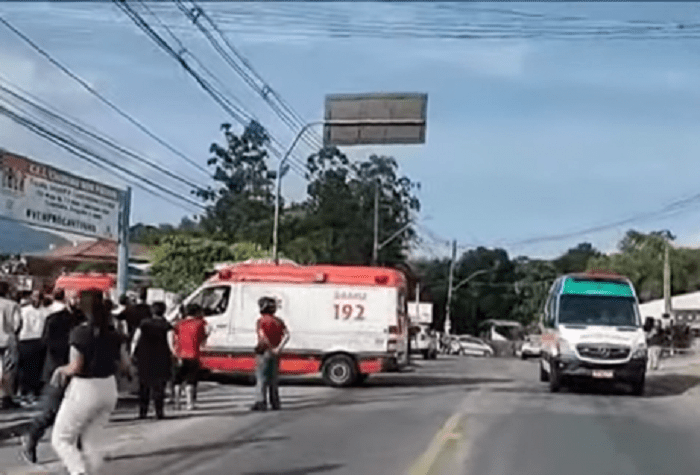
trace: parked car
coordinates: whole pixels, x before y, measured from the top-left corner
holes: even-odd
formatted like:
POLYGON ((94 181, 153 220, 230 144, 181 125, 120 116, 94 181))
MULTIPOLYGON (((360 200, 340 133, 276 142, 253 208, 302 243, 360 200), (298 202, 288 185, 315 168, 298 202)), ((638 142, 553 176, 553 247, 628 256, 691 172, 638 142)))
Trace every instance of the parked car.
POLYGON ((526 335, 523 342, 518 352, 522 359, 526 359, 529 357, 537 357, 541 356, 542 350, 541 339, 541 335, 526 335))
POLYGON ((438 343, 436 335, 430 330, 428 325, 416 325, 411 328, 411 353, 423 354, 424 359, 436 359, 438 352, 438 343))
POLYGON ((470 335, 462 335, 457 337, 457 341, 459 345, 459 354, 464 355, 477 356, 481 356, 485 357, 494 355, 494 350, 486 343, 480 339, 470 335))

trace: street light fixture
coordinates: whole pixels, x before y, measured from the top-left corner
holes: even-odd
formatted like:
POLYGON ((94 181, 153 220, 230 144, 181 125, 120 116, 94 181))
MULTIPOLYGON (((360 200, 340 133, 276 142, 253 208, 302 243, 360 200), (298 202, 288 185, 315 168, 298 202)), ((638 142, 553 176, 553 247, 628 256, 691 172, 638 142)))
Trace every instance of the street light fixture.
POLYGON ((484 269, 478 270, 473 273, 466 278, 461 281, 455 286, 451 286, 448 290, 448 295, 446 308, 445 331, 446 334, 449 334, 450 326, 450 309, 452 297, 453 292, 457 290, 460 287, 468 282, 476 276, 494 271, 498 269, 500 265, 500 261, 497 261, 492 269, 484 269))

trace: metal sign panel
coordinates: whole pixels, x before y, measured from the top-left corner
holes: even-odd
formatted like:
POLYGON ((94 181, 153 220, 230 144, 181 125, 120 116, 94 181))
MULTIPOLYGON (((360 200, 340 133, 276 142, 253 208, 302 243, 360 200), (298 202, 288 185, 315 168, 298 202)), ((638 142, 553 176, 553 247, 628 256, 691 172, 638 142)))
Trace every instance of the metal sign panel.
POLYGON ((433 320, 433 303, 428 303, 422 302, 418 304, 418 310, 416 311, 417 304, 414 302, 408 302, 408 315, 412 323, 422 323, 431 324, 433 320))
POLYGON ((427 94, 417 93, 395 93, 393 94, 349 94, 327 95, 325 101, 325 112, 324 145, 408 144, 421 144, 425 142, 427 107, 427 94))
POLYGON ((7 152, 0 151, 0 217, 31 224, 54 230, 113 240, 117 238, 121 192, 117 189, 7 152))

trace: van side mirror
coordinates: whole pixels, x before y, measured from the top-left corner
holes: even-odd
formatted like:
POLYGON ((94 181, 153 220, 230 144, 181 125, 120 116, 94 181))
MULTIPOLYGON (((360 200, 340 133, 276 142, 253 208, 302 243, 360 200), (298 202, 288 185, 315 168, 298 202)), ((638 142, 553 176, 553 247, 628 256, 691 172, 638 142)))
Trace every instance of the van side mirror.
POLYGON ((649 332, 654 328, 655 324, 655 319, 652 317, 646 317, 643 328, 645 332, 649 332))

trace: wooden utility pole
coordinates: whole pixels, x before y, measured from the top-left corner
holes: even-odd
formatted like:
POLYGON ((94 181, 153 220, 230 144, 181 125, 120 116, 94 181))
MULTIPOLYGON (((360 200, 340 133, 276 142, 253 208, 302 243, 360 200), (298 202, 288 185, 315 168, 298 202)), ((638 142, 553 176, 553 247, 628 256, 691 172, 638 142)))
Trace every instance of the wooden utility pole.
POLYGON ((452 256, 449 269, 448 284, 448 291, 446 307, 445 318, 444 330, 446 334, 450 335, 450 327, 451 323, 450 321, 451 313, 450 309, 453 289, 453 276, 456 257, 457 244, 456 240, 453 240, 452 251, 452 256))

